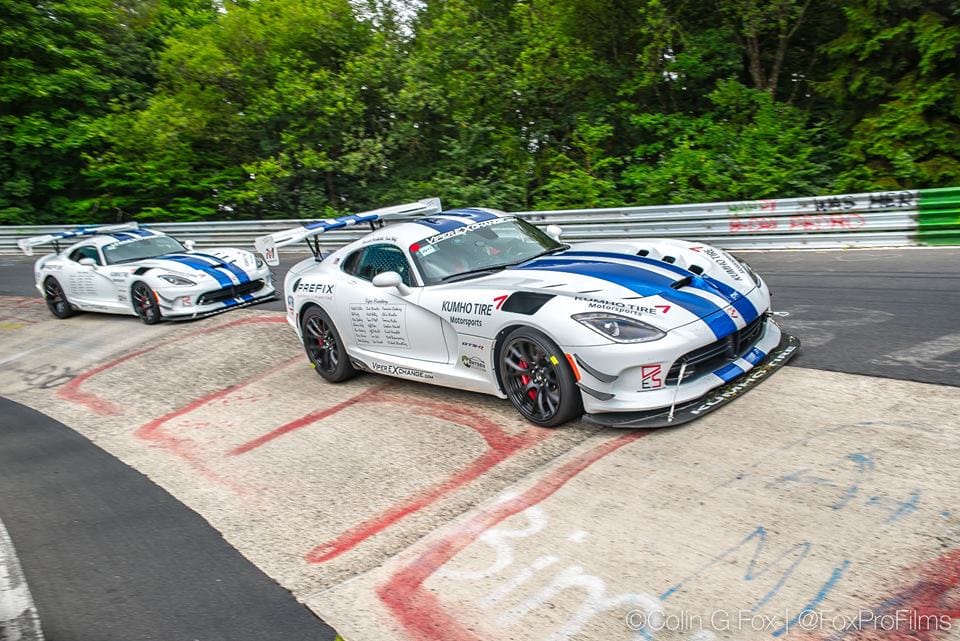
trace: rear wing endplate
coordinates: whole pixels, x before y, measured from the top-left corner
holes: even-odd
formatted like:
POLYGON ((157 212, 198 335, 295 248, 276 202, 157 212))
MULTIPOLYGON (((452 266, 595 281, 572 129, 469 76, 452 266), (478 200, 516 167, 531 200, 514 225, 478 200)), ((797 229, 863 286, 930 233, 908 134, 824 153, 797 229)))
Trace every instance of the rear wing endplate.
POLYGON ((32 256, 34 247, 45 244, 53 243, 59 252, 59 241, 69 239, 100 234, 137 230, 141 229, 140 225, 135 222, 121 224, 77 227, 71 230, 17 240, 18 246, 25 255, 32 256))
MULTIPOLYGON (((410 203, 388 207, 341 217, 307 222, 300 226, 259 237, 255 240, 255 247, 269 265, 274 266, 279 265, 278 248, 298 242, 306 240, 328 231, 344 228, 362 223, 370 223, 408 217, 436 215, 442 211, 440 198, 431 198, 410 203)), ((316 242, 310 245, 316 257, 319 253, 319 246, 316 242)))

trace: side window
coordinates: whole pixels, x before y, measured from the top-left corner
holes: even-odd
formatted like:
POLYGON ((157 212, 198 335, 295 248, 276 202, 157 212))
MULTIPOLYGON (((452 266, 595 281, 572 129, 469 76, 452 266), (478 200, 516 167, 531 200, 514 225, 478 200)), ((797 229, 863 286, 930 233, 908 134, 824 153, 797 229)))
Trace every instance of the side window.
POLYGON ((98 265, 102 264, 98 251, 94 246, 80 246, 69 255, 70 260, 78 262, 83 258, 92 258, 98 265))
POLYGON ((343 263, 342 267, 343 271, 368 281, 373 279, 378 274, 389 271, 394 271, 400 274, 404 284, 411 285, 411 271, 407 260, 401 249, 395 246, 387 244, 377 244, 359 250, 350 255, 343 263))

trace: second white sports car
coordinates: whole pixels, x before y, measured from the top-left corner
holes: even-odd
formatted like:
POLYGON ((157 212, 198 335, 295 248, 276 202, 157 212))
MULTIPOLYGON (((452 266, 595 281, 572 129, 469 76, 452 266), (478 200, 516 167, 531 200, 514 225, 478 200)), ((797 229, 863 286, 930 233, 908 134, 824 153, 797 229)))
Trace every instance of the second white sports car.
POLYGON ((748 390, 797 353, 800 341, 783 333, 770 314, 770 294, 765 282, 743 262, 706 244, 664 239, 585 242, 571 246, 560 241, 560 228, 540 229, 514 216, 488 209, 441 210, 439 200, 433 199, 335 219, 318 221, 257 239, 257 247, 270 264, 277 264, 277 247, 306 239, 315 255, 291 267, 283 285, 288 322, 297 332, 317 373, 329 382, 340 382, 362 370, 506 397, 525 418, 541 426, 555 426, 586 413, 586 419, 602 425, 648 427, 677 424, 705 414, 748 390), (369 235, 329 253, 322 253, 318 234, 357 224, 370 224, 369 235), (385 219, 412 218, 383 227, 385 219))
POLYGON ((163 320, 193 319, 273 299, 275 292, 270 269, 260 257, 248 251, 229 248, 210 249, 200 252, 163 233, 141 227, 136 223, 81 228, 19 240, 18 244, 25 254, 32 255, 34 246, 53 244, 56 252, 38 259, 34 268, 35 283, 51 312, 59 318, 66 318, 78 311, 136 315, 145 323, 153 324, 163 320), (61 251, 60 244, 63 240, 71 243, 61 251))

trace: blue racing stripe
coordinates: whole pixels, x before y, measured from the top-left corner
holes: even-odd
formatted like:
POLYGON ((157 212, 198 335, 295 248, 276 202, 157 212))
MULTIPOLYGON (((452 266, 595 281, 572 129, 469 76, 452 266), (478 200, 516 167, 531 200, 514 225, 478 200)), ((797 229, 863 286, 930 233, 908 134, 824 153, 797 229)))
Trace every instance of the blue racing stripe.
POLYGON ((442 215, 459 216, 469 217, 473 222, 484 222, 498 217, 490 212, 467 208, 442 212, 442 215))
POLYGON ((182 264, 207 274, 215 278, 222 287, 230 287, 234 285, 231 279, 223 272, 205 262, 187 255, 164 255, 156 258, 159 260, 168 260, 182 264))
POLYGON ((733 306, 740 314, 744 319, 745 323, 749 323, 759 316, 759 312, 747 297, 739 292, 731 286, 718 280, 708 277, 702 277, 706 282, 713 287, 727 300, 731 302, 733 306))
POLYGON ((412 222, 428 227, 438 233, 445 233, 465 226, 468 224, 461 221, 432 217, 414 219, 412 222))
POLYGON ((670 287, 675 280, 670 277, 641 268, 622 264, 600 261, 567 261, 555 259, 541 259, 519 266, 513 269, 545 270, 576 274, 596 278, 617 284, 643 296, 658 295, 670 302, 689 311, 706 323, 717 338, 723 338, 737 330, 736 324, 732 320, 720 307, 711 301, 693 293, 675 290, 670 287))
POLYGON ((621 285, 643 296, 662 295, 665 289, 669 289, 672 280, 668 277, 623 265, 599 261, 567 261, 552 259, 540 259, 516 267, 513 269, 526 270, 544 270, 582 275, 596 278, 621 285))
POLYGON ((757 365, 766 355, 766 353, 759 349, 755 347, 742 357, 742 358, 753 365, 757 365))
POLYGON ((611 252, 595 251, 568 251, 558 255, 562 256, 595 257, 621 259, 657 267, 670 271, 684 277, 689 277, 696 276, 695 273, 671 263, 667 263, 662 261, 634 255, 611 252))
POLYGON ((744 373, 744 370, 734 363, 731 363, 713 372, 717 376, 725 382, 728 382, 743 373, 744 373))
POLYGON ((327 231, 341 228, 356 224, 378 220, 379 216, 375 214, 369 214, 361 215, 353 214, 338 218, 327 220, 316 221, 302 225, 306 229, 313 229, 322 228, 327 231))
POLYGON ((661 268, 683 277, 690 277, 694 286, 705 284, 710 287, 699 287, 699 288, 719 295, 730 302, 747 323, 758 317, 759 313, 751 302, 741 293, 731 286, 712 277, 699 275, 689 270, 670 263, 638 256, 608 252, 568 251, 559 256, 574 256, 610 258, 636 262, 661 268))
POLYGON ((127 233, 119 232, 114 232, 109 235, 120 241, 126 241, 135 239, 135 236, 127 233))
POLYGON ((228 270, 235 275, 240 283, 246 283, 250 281, 248 274, 245 271, 234 264, 226 261, 215 256, 194 252, 189 255, 208 259, 215 262, 217 267, 228 270))

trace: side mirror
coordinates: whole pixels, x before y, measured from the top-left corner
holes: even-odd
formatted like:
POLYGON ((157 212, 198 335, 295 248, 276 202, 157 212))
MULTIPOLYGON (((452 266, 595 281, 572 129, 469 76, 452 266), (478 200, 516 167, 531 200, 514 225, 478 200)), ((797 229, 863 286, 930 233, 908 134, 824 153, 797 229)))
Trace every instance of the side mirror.
POLYGON ((91 268, 96 266, 96 261, 92 258, 88 257, 84 257, 78 261, 80 265, 86 267, 91 268))
POLYGON ((546 227, 545 232, 548 236, 558 242, 560 241, 563 231, 561 227, 557 225, 550 225, 546 227))
POLYGON ((378 274, 373 278, 372 283, 375 287, 382 288, 387 288, 391 287, 396 288, 400 295, 407 296, 410 292, 409 288, 404 284, 401 275, 394 271, 388 271, 378 274))
POLYGON ((181 242, 188 251, 193 251, 195 247, 196 244, 194 240, 185 240, 181 242))

